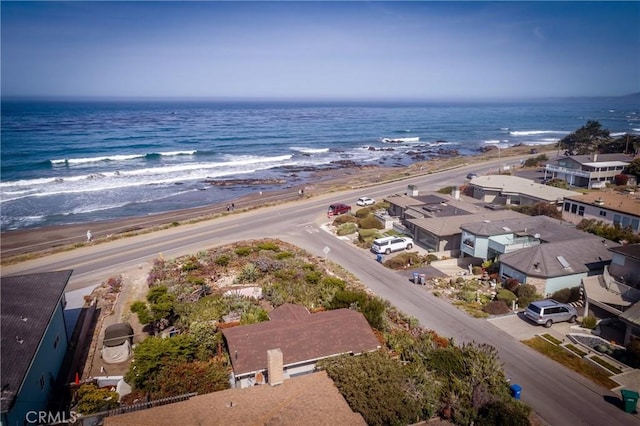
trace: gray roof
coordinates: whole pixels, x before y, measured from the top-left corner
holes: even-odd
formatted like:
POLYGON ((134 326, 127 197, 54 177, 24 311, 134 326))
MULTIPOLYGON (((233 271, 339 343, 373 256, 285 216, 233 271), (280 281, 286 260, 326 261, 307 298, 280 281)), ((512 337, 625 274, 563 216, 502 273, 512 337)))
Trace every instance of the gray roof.
POLYGON ((534 236, 545 242, 555 242, 583 238, 591 238, 594 236, 581 230, 576 229, 575 225, 542 215, 538 216, 527 216, 511 219, 505 219, 497 221, 465 223, 460 228, 477 236, 481 236, 488 237, 512 233, 522 236, 534 236))
POLYGON ((576 274, 601 269, 612 260, 612 254, 609 248, 618 246, 618 243, 596 237, 542 244, 532 247, 521 249, 514 252, 504 254, 499 257, 500 262, 529 276, 545 278, 549 278, 576 274), (561 263, 565 262, 566 267, 561 263))
POLYGON ((457 234, 461 232, 461 225, 469 223, 472 221, 498 221, 508 219, 525 217, 526 215, 510 210, 490 210, 482 208, 475 214, 469 214, 465 212, 459 215, 453 216, 431 218, 409 219, 407 221, 424 230, 438 236, 444 236, 457 234))
POLYGON ((640 302, 637 302, 632 306, 619 315, 619 318, 624 321, 628 322, 637 326, 640 326, 640 302))
POLYGON ((638 244, 634 244, 622 245, 617 247, 613 247, 609 250, 615 253, 618 253, 624 256, 635 260, 640 261, 640 243, 636 243, 638 244))
MULTIPOLYGON (((632 161, 633 157, 623 153, 610 153, 606 154, 595 154, 598 156, 594 157, 594 154, 586 155, 579 155, 569 156, 569 158, 581 164, 612 162, 618 161, 627 163, 632 161)), ((561 159, 567 157, 562 157, 558 159, 554 159, 554 163, 561 159)))
POLYGON ((1 357, 2 385, 1 408, 2 412, 8 411, 11 407, 16 396, 20 391, 25 377, 54 314, 72 272, 71 270, 60 271, 14 276, 3 277, 0 281, 1 337, 1 357))
POLYGON ((580 194, 577 192, 563 189, 537 183, 529 179, 516 176, 506 175, 487 175, 485 176, 478 176, 470 181, 471 186, 480 188, 484 190, 489 190, 498 191, 502 194, 519 194, 542 201, 553 202, 561 200, 565 197, 580 194))

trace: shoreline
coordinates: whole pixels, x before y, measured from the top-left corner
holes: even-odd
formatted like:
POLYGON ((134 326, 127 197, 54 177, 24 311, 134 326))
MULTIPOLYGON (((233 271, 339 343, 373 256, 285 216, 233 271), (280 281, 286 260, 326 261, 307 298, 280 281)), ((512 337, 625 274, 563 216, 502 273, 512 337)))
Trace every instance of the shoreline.
MULTIPOLYGON (((87 230, 91 231, 93 238, 91 244, 105 242, 135 234, 149 232, 182 223, 198 220, 209 220, 232 212, 226 212, 229 200, 200 207, 176 210, 142 216, 87 223, 35 228, 1 232, 0 237, 0 259, 3 264, 20 262, 34 256, 50 254, 54 252, 67 250, 87 244, 87 230)), ((462 156, 418 162, 405 167, 359 166, 319 171, 314 174, 313 184, 301 184, 287 189, 268 191, 245 195, 231 201, 235 206, 235 212, 239 212, 300 199, 298 189, 304 189, 305 197, 314 196, 358 187, 373 186, 380 183, 403 179, 424 174, 429 174, 447 167, 458 167, 471 163, 498 158, 496 150, 489 151, 473 156, 462 156)), ((527 145, 500 150, 503 157, 528 154, 531 148, 527 145)), ((541 153, 548 150, 539 150, 541 153)))

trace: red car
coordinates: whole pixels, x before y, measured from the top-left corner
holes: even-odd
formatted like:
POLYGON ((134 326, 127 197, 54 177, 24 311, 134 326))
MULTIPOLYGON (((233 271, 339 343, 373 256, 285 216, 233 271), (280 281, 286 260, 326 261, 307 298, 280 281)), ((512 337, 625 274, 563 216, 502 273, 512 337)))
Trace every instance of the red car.
POLYGON ((330 217, 348 213, 351 211, 351 207, 348 205, 341 203, 334 203, 336 204, 331 204, 328 209, 327 215, 330 217))

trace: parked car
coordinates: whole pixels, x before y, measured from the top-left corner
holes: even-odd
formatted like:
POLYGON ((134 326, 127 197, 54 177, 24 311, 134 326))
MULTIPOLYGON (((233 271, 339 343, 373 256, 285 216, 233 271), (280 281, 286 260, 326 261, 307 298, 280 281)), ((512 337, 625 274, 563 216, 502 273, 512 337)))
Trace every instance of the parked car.
POLYGON ((380 254, 389 254, 392 252, 401 250, 410 249, 413 247, 413 240, 408 237, 390 236, 392 237, 386 237, 374 240, 371 250, 375 253, 380 254))
POLYGON ((348 205, 341 203, 334 203, 329 206, 328 211, 327 213, 329 218, 330 217, 335 216, 347 213, 351 211, 351 207, 348 205))
POLYGON ((571 323, 575 322, 577 318, 577 311, 573 306, 556 301, 552 299, 548 299, 544 300, 531 302, 524 312, 525 316, 537 324, 547 327, 551 327, 553 323, 567 321, 571 323))
POLYGON ((357 205, 360 206, 366 206, 375 204, 375 199, 368 197, 360 197, 356 202, 357 205))
POLYGON ((475 173, 470 173, 468 174, 467 174, 466 178, 469 180, 473 179, 479 176, 475 173))

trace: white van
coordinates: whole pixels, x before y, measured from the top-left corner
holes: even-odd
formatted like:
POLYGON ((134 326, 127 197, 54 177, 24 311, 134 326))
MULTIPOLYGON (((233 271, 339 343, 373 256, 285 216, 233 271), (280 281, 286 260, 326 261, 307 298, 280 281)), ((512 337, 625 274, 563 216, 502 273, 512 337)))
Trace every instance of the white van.
POLYGON ((374 240, 372 247, 372 252, 380 254, 389 254, 392 252, 407 249, 411 249, 413 246, 413 240, 408 237, 392 236, 390 237, 386 237, 374 240))

